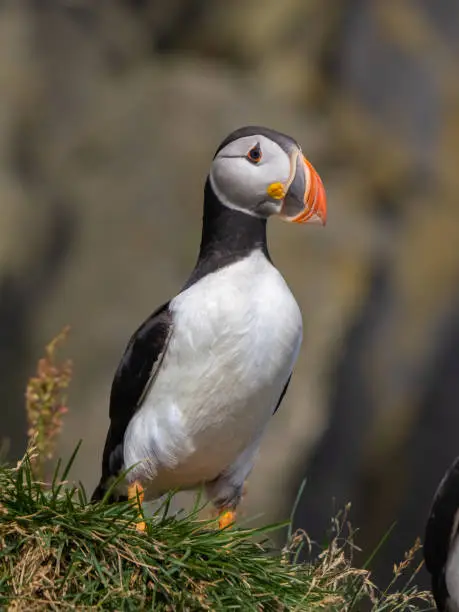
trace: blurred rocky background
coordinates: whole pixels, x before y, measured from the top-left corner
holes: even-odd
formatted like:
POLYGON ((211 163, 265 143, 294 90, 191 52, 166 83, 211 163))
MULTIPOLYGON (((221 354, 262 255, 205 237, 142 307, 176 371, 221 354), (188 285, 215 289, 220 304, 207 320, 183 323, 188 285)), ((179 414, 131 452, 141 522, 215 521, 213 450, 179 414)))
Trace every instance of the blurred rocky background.
POLYGON ((107 423, 107 402, 112 375, 131 332, 152 310, 178 290, 194 265, 199 241, 203 183, 215 148, 227 133, 242 124, 265 124, 294 135, 324 179, 328 194, 329 222, 326 229, 293 227, 273 221, 270 228, 270 252, 298 298, 304 315, 305 342, 285 404, 272 422, 248 488, 244 516, 262 515, 263 521, 288 518, 302 480, 308 478, 294 520, 317 540, 322 540, 335 510, 352 500, 352 522, 360 528, 358 543, 369 553, 394 521, 398 523, 375 561, 376 578, 384 581, 423 528, 434 490, 459 447, 459 4, 445 0, 282 0, 98 0, 3 0, 0 4, 0 372, 3 417, 0 437, 8 440, 11 459, 22 455, 26 437, 23 390, 45 343, 68 323, 72 330, 66 349, 74 362, 75 373, 60 452, 67 456, 81 437, 84 441, 75 473, 91 490, 97 479, 107 423))

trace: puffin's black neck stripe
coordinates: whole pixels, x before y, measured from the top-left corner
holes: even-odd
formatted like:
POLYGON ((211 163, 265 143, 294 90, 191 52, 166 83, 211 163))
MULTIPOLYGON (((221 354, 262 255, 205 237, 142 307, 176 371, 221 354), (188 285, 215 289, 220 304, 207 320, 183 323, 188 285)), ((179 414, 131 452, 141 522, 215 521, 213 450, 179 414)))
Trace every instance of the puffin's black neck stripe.
POLYGON ((242 259, 258 249, 270 260, 267 248, 266 229, 266 219, 255 217, 236 210, 231 209, 222 204, 212 189, 209 178, 207 178, 204 193, 204 206, 202 236, 199 256, 194 270, 184 287, 186 289, 208 274, 218 270, 242 259))

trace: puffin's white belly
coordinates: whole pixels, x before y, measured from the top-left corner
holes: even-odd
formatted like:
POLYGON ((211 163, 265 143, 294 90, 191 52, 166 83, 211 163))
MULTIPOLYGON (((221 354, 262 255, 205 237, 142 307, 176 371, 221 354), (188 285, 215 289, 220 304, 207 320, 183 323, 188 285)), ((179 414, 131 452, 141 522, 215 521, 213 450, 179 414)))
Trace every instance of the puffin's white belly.
POLYGON ((298 306, 281 275, 259 250, 246 258, 208 275, 172 300, 170 306, 173 316, 173 330, 164 359, 151 388, 127 429, 124 444, 125 467, 135 466, 128 475, 130 479, 138 478, 150 481, 148 496, 156 496, 171 488, 190 487, 215 478, 227 467, 232 464, 246 447, 260 434, 272 415, 298 355, 302 337, 302 320, 298 306))

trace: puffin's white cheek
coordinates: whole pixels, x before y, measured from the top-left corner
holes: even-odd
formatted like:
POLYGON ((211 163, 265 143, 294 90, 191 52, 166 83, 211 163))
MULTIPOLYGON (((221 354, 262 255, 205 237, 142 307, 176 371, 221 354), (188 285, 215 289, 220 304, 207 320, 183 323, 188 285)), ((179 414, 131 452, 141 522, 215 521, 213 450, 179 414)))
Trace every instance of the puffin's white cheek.
POLYGON ((268 187, 273 183, 278 182, 284 184, 286 184, 289 179, 291 171, 289 157, 284 153, 270 160, 269 163, 262 164, 260 167, 260 178, 263 182, 265 193, 268 187))
POLYGON ((214 165, 211 172, 210 177, 212 185, 216 194, 223 203, 229 203, 235 206, 250 208, 256 198, 257 190, 256 188, 257 178, 247 161, 243 159, 223 159, 217 161, 214 165))

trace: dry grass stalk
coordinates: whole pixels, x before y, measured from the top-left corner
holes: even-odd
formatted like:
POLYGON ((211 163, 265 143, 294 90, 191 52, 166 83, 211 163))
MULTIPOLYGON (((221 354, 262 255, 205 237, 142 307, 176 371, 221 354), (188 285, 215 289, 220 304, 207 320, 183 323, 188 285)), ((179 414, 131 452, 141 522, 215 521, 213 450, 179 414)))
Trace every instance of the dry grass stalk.
POLYGON ((36 451, 31 459, 36 477, 43 481, 45 477, 45 464, 52 458, 55 448, 56 440, 62 428, 63 416, 68 410, 64 393, 70 384, 72 373, 72 365, 69 359, 60 364, 56 360, 57 347, 66 339, 70 328, 66 327, 45 347, 45 356, 39 360, 36 375, 29 380, 26 390, 26 409, 28 424, 29 447, 33 445, 36 451))

